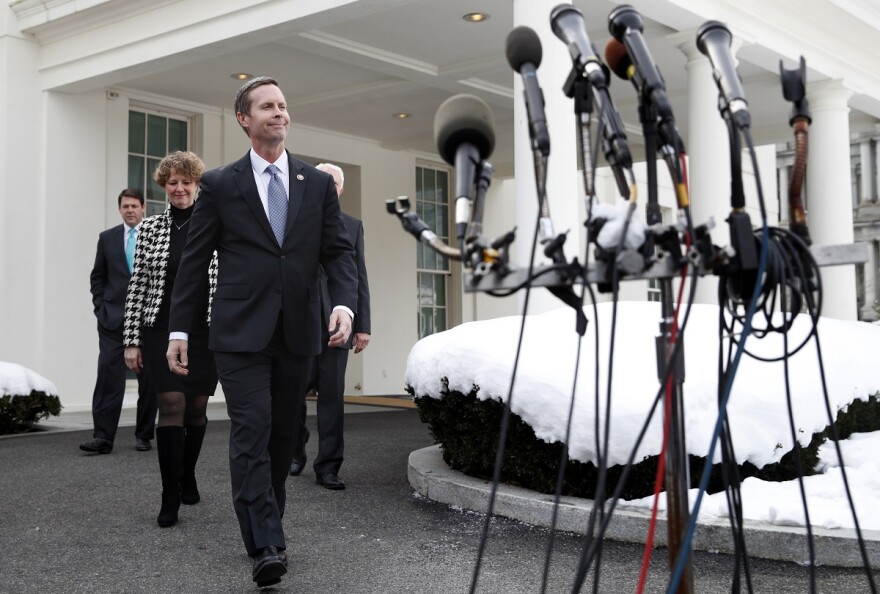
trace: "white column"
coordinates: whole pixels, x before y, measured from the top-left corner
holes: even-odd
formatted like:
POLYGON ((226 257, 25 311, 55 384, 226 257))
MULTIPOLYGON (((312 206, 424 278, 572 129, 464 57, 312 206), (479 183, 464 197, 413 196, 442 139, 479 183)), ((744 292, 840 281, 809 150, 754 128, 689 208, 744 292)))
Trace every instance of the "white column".
POLYGON ((870 266, 870 274, 872 281, 870 293, 866 293, 866 299, 870 304, 873 312, 871 316, 872 319, 877 319, 880 312, 873 311, 874 301, 880 301, 880 278, 877 277, 880 275, 880 240, 876 240, 870 241, 870 256, 869 260, 870 266))
POLYGON ((877 289, 878 275, 878 267, 880 267, 880 261, 878 261, 878 240, 868 240, 867 243, 869 250, 869 258, 864 269, 864 305, 861 312, 861 318, 865 320, 876 320, 878 316, 874 309, 874 304, 878 297, 877 289))
POLYGON ((864 138, 859 143, 859 152, 860 156, 861 172, 859 188, 859 204, 871 201, 873 192, 872 166, 871 151, 871 142, 870 138, 864 138))
MULTIPOLYGON (((711 233, 713 243, 722 246, 729 245, 729 233, 725 220, 730 212, 730 156, 727 128, 718 110, 718 89, 713 77, 711 63, 696 47, 695 32, 687 32, 671 38, 687 57, 688 95, 688 135, 686 148, 690 157, 688 167, 691 204, 691 213, 695 226, 707 223, 710 219, 714 219, 715 226, 711 233)), ((698 303, 717 303, 717 277, 707 276, 700 279, 695 299, 698 303)), ((740 45, 735 40, 732 52, 740 45)))
MULTIPOLYGON (((788 226, 790 223, 790 217, 788 201, 789 185, 789 181, 791 173, 791 166, 787 165, 783 165, 777 170, 778 186, 779 222, 780 226, 788 226)), ((769 197, 764 198, 769 200, 769 197)))
MULTIPOLYGON (((572 66, 572 60, 564 43, 554 35, 550 27, 550 13, 560 0, 514 0, 513 6, 514 26, 527 26, 535 30, 541 42, 543 58, 536 74, 544 94, 546 115, 551 142, 547 176, 547 197, 556 234, 569 231, 564 250, 568 259, 578 255, 582 262, 584 247, 581 243, 583 216, 583 195, 578 183, 576 132, 573 101, 564 95, 562 88, 572 66)), ((524 101, 521 74, 511 71, 514 78, 515 163, 516 211, 517 236, 515 254, 516 264, 527 266, 538 210, 533 157, 528 129, 528 117, 524 101)), ((562 303, 544 290, 534 290, 530 299, 530 312, 537 313, 560 307, 562 303)), ((537 263, 548 263, 547 259, 540 255, 540 244, 537 263)), ((524 293, 520 292, 518 310, 521 311, 524 293)))
POLYGON ((107 157, 108 99, 103 91, 84 94, 45 93, 45 178, 42 189, 43 254, 40 269, 45 294, 39 315, 42 325, 39 334, 47 377, 53 380, 61 393, 62 403, 69 409, 90 407, 99 345, 95 318, 92 312, 89 277, 93 266, 99 231, 122 222, 117 211, 115 219, 105 222, 108 201, 115 205, 121 186, 104 186, 103 169, 107 157))
MULTIPOLYGON (((852 94, 838 79, 808 84, 808 98, 810 102, 812 118, 807 174, 807 196, 808 218, 812 240, 815 245, 851 244, 854 238, 851 181, 849 121, 847 103, 852 94)), ((857 307, 855 269, 853 265, 821 268, 821 274, 824 291, 822 315, 838 319, 857 320, 857 307)))
MULTIPOLYGON (((43 158, 44 142, 41 118, 44 111, 44 95, 40 89, 39 70, 41 49, 39 44, 19 33, 16 17, 6 1, 0 4, 0 360, 21 364, 54 380, 45 369, 40 334, 42 319, 40 305, 44 298, 45 288, 42 284, 43 218, 43 181, 47 173, 43 158)), ((92 160, 92 175, 100 173, 102 165, 100 160, 92 160)), ((55 244, 64 250, 64 242, 55 244)))
POLYGON ((880 124, 875 124, 875 130, 873 139, 874 143, 874 160, 872 164, 873 190, 872 200, 880 200, 880 124))

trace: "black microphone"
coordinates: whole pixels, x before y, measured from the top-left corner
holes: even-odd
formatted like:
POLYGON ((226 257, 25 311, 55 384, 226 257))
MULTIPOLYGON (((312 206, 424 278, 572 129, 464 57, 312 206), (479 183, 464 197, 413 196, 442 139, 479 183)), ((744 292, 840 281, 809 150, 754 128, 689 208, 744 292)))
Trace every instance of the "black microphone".
POLYGON ((578 75, 584 77, 590 84, 595 102, 599 108, 603 128, 603 149, 606 160, 612 168, 619 189, 624 197, 629 197, 630 193, 624 172, 632 170, 632 158, 629 150, 624 126, 619 114, 614 107, 608 89, 608 82, 603 65, 598 59, 587 34, 582 13, 571 4, 560 4, 551 11, 551 27, 555 35, 567 44, 578 75))
POLYGON ((713 74, 724 105, 720 107, 723 116, 727 111, 736 125, 740 128, 746 128, 750 126, 750 115, 748 109, 748 103, 736 68, 734 59, 730 50, 732 38, 731 32, 723 23, 716 21, 708 21, 699 28, 697 33, 696 42, 699 51, 708 57, 713 67, 713 74))
MULTIPOLYGON (((643 21, 641 16, 631 5, 619 5, 609 15, 609 31, 613 38, 624 45, 625 53, 635 70, 633 79, 640 93, 650 100, 661 123, 659 130, 664 142, 678 148, 680 140, 674 126, 674 118, 671 105, 666 93, 665 83, 645 41, 643 34, 643 21)), ((612 71, 619 75, 618 71, 611 64, 608 49, 611 44, 606 47, 606 59, 612 71)))
POLYGON ((537 80, 536 70, 540 65, 542 57, 542 48, 540 40, 535 31, 528 27, 521 26, 512 30, 507 37, 506 46, 506 56, 511 68, 521 74, 524 86, 524 96, 528 114, 530 135, 533 145, 533 149, 538 151, 546 158, 550 152, 550 140, 545 115, 543 94, 537 80))
MULTIPOLYGON (((624 45, 629 58, 640 74, 642 91, 652 96, 658 91, 665 96, 665 84, 645 42, 643 35, 643 22, 639 13, 631 5, 620 5, 613 9, 609 15, 608 29, 613 38, 624 45)), ((606 61, 608 58, 608 51, 606 45, 606 61)))
POLYGON ((640 103, 643 107, 646 102, 653 107, 652 111, 644 113, 652 113, 658 123, 657 128, 658 134, 664 145, 670 146, 675 153, 681 153, 684 149, 684 144, 677 130, 671 105, 665 92, 665 88, 661 91, 652 94, 649 90, 649 85, 638 67, 633 61, 626 47, 623 43, 612 37, 605 46, 605 58, 610 71, 624 80, 630 80, 633 84, 639 97, 640 103))
POLYGON ((550 20, 551 28, 556 36, 566 44, 572 59, 579 71, 585 75, 593 85, 603 87, 607 86, 607 78, 601 63, 586 32, 582 13, 576 8, 570 4, 560 4, 551 11, 550 20))
POLYGON ((472 197, 478 171, 482 161, 490 156, 494 148, 495 140, 493 114, 484 100, 472 95, 460 94, 448 98, 437 110, 434 120, 434 134, 439 155, 449 164, 455 167, 456 213, 455 211, 456 234, 459 244, 463 244, 471 212, 472 197))

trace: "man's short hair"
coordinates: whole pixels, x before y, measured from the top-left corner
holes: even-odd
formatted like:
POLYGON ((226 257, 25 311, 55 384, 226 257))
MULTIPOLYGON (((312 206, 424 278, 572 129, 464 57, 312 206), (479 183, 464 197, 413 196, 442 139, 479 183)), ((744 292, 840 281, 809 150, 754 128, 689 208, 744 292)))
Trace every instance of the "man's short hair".
POLYGON ((330 163, 321 163, 316 166, 317 170, 318 169, 332 174, 333 172, 338 173, 340 181, 340 188, 344 188, 344 173, 342 169, 338 166, 334 164, 330 163))
POLYGON ((145 202, 143 194, 140 189, 134 188, 124 188, 120 193, 118 197, 117 202, 118 207, 121 207, 121 202, 123 197, 129 197, 136 198, 139 202, 141 206, 144 206, 145 202))
MULTIPOLYGON (((247 80, 240 88, 236 94, 234 102, 234 111, 237 119, 238 112, 249 116, 252 103, 251 93, 255 88, 266 85, 272 85, 279 86, 277 80, 271 77, 265 76, 260 76, 247 80)), ((249 130, 238 122, 247 136, 249 136, 249 130)))

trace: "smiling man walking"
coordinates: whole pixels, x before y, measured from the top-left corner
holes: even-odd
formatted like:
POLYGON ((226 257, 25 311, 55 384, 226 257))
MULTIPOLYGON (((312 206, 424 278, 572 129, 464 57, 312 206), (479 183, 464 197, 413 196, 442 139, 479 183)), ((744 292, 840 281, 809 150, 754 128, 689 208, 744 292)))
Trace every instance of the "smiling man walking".
POLYGON ((284 95, 274 79, 260 76, 242 85, 234 104, 237 120, 251 141, 251 150, 240 160, 204 174, 172 298, 168 362, 173 372, 187 374, 187 333, 201 312, 198 303, 208 277, 204 273, 215 250, 219 261, 217 286, 212 309, 209 344, 213 351, 231 422, 229 451, 233 502, 246 550, 253 559, 252 578, 261 587, 277 583, 287 570, 287 544, 281 522, 285 507, 285 482, 293 456, 297 413, 301 408, 311 365, 322 348, 322 323, 329 329, 331 347, 347 342, 357 304, 357 271, 352 243, 343 223, 333 178, 289 154, 284 147, 290 120, 284 95), (321 317, 320 268, 326 269, 333 310, 328 320, 321 317))

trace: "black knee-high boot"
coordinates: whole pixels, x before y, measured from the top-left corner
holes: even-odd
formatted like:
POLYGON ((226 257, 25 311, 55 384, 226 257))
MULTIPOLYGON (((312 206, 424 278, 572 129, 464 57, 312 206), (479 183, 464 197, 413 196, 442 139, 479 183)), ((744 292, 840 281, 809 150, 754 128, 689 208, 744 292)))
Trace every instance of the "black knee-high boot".
POLYGON ((195 476, 195 469, 200 453, 206 430, 206 424, 204 425, 185 425, 185 441, 183 463, 182 477, 180 483, 180 499, 183 504, 192 505, 200 502, 200 497, 195 476))
POLYGON ((172 526, 177 522, 180 503, 180 482, 184 453, 184 428, 177 426, 163 426, 156 429, 157 450, 162 481, 162 504, 157 520, 158 526, 165 527, 172 526))

